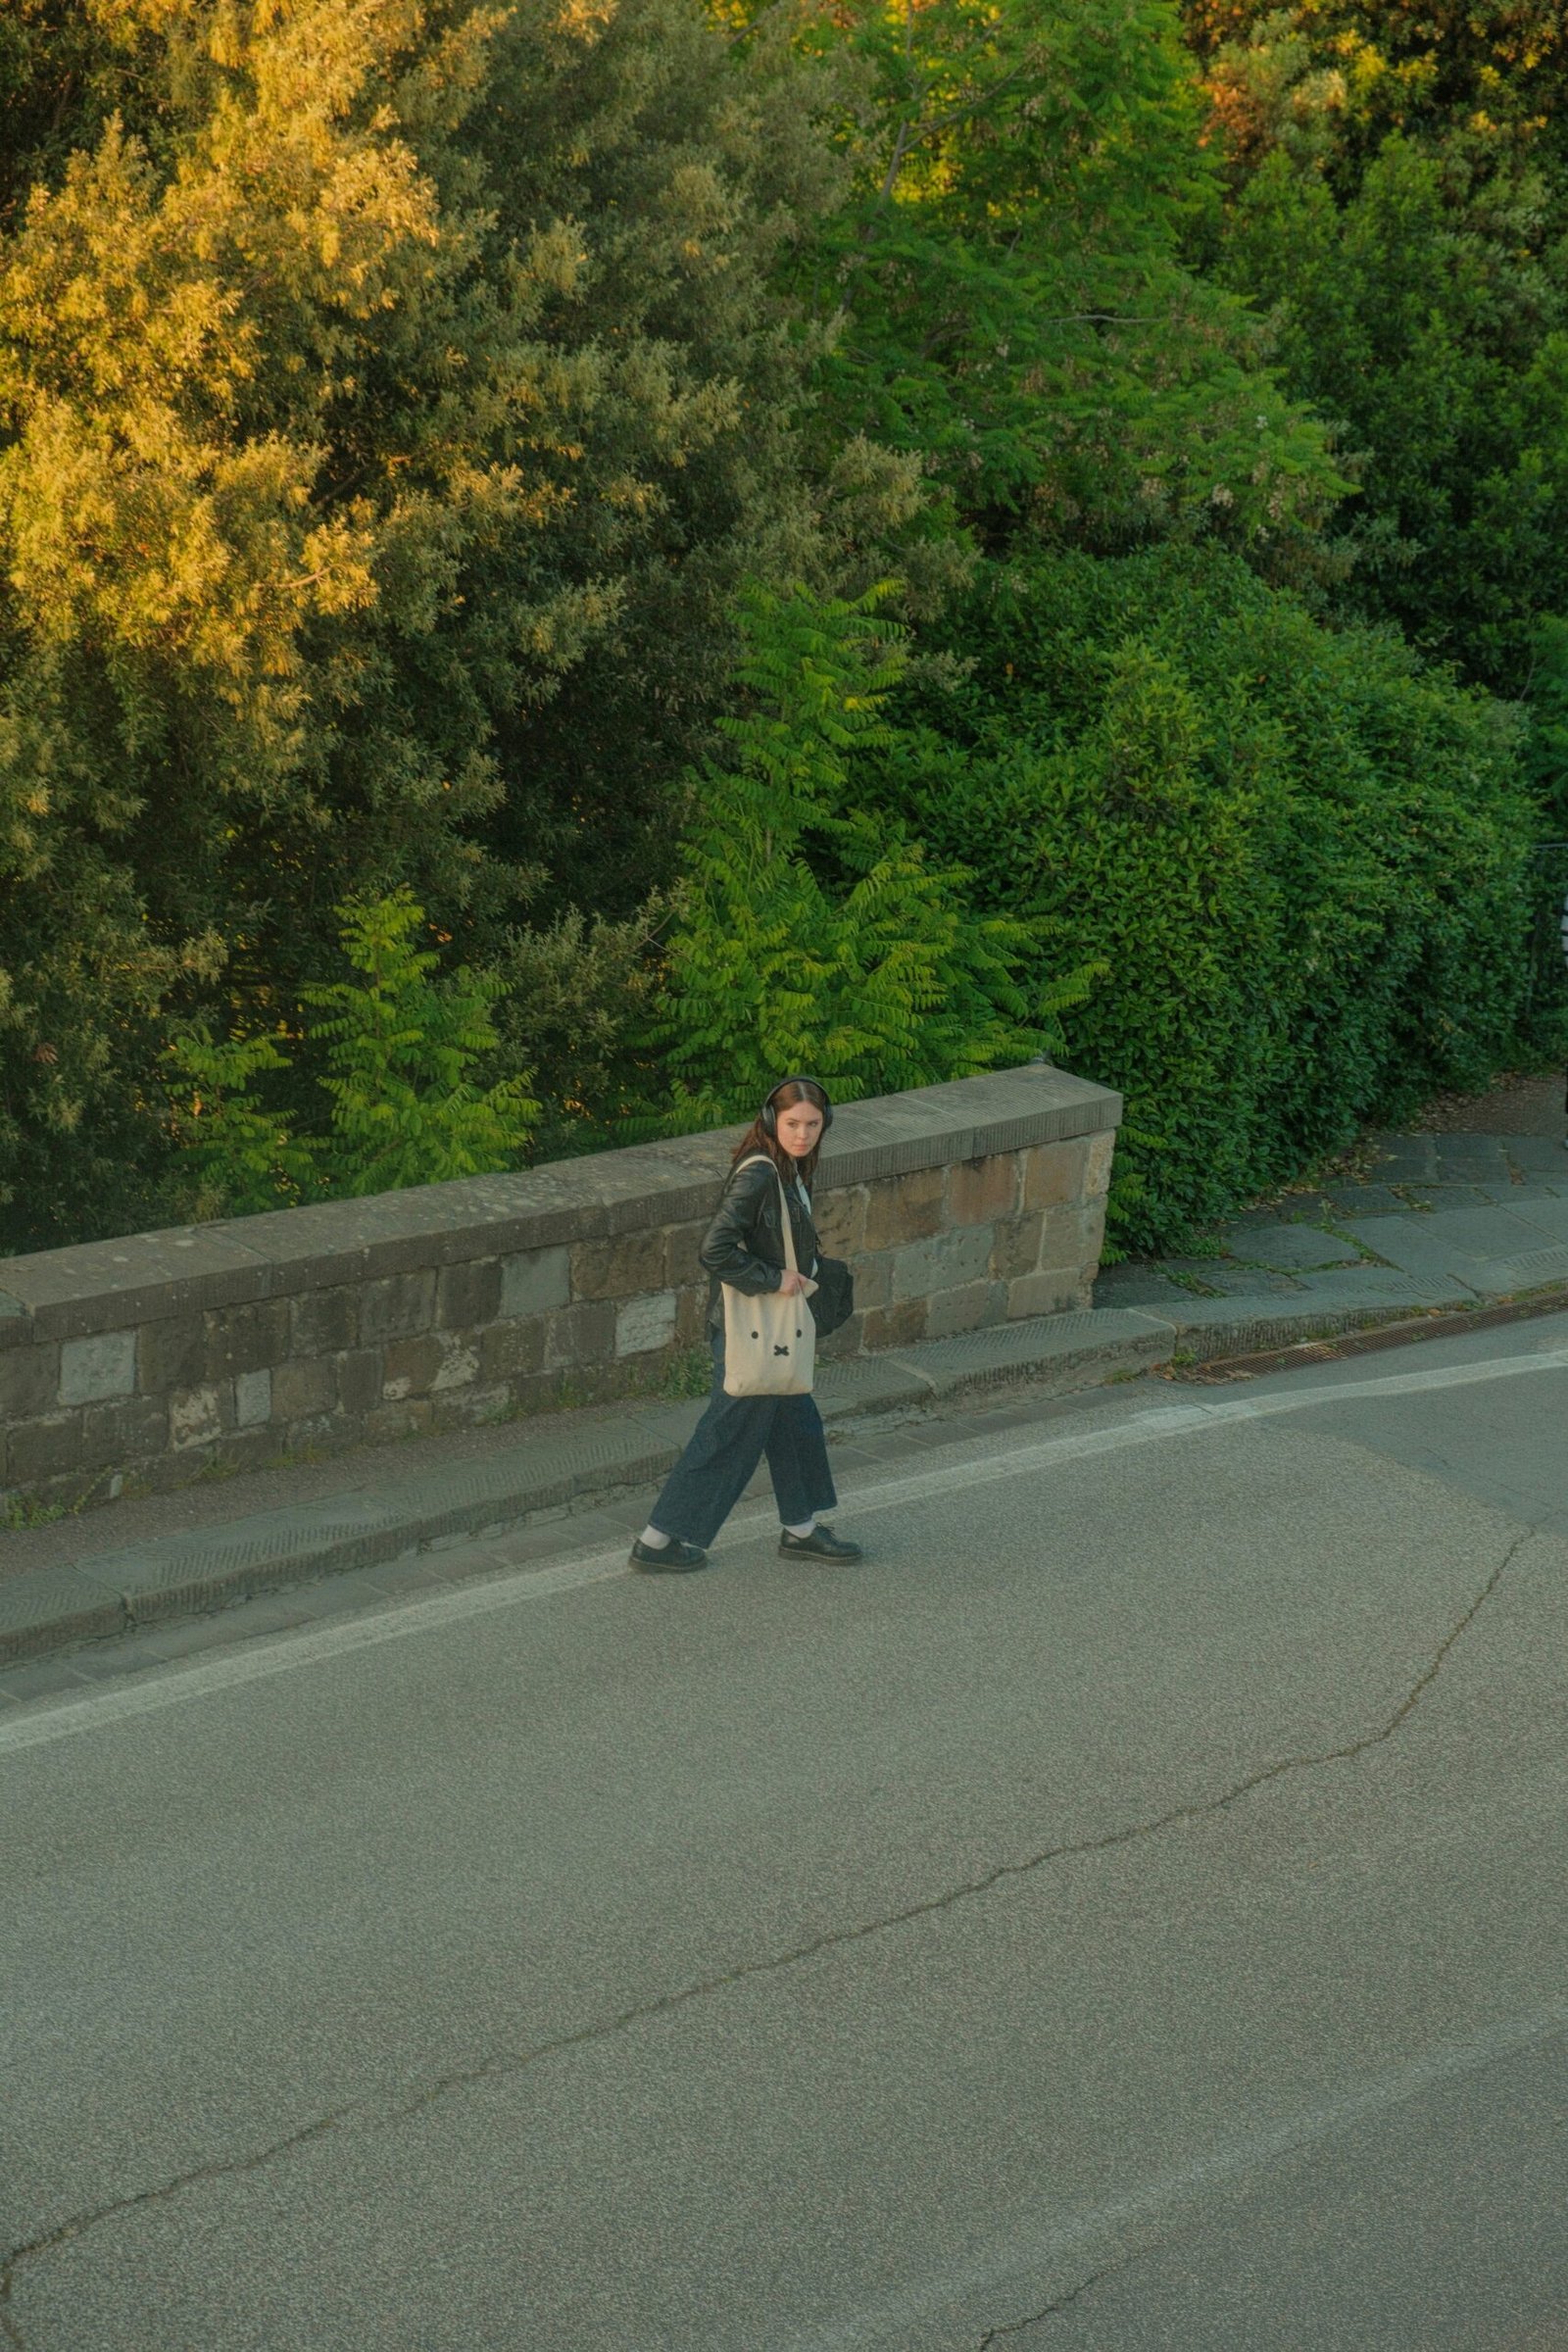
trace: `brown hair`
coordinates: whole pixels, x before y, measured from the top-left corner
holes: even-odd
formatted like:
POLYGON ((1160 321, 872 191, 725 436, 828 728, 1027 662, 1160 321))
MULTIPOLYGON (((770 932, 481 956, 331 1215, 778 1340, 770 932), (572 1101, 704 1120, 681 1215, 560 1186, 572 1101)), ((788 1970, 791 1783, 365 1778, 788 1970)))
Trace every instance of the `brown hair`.
MULTIPOLYGON (((775 1138, 768 1135, 760 1112, 747 1131, 732 1156, 732 1169, 744 1157, 765 1153, 786 1178, 797 1173, 809 1189, 815 1174, 821 1144, 821 1137, 807 1155, 798 1159, 775 1138)), ((769 1098, 777 1114, 804 1101, 826 1112, 827 1099, 821 1088, 808 1081, 792 1081, 778 1087, 769 1098)))

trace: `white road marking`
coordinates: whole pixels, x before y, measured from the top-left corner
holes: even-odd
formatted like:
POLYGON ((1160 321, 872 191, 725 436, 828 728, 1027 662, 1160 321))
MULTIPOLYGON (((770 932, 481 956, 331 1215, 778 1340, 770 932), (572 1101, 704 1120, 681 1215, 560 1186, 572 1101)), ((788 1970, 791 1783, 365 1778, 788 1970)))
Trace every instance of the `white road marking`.
POLYGON ((1207 2197, 1233 2183, 1250 2186, 1256 2174, 1482 2067, 1568 2032, 1568 2008, 1558 2003, 1522 2017, 1506 2020, 1466 2041, 1438 2046, 1335 2099, 1236 2136, 1228 2142, 1030 2240, 998 2241, 983 2254, 793 2340, 792 2352, 890 2352, 910 2342, 910 2327, 930 2318, 964 2328, 967 2342, 984 2321, 956 2315, 953 2307, 985 2296, 989 2324, 1002 2327, 1026 2315, 1028 2301, 1068 2291, 1060 2268, 1070 2262, 1077 2273, 1158 2245, 1188 2201, 1207 2197), (1009 2293, 1025 2303, 1026 2312, 997 2310, 997 2302, 1009 2293))
MULTIPOLYGON (((152 1670, 122 1687, 47 1703, 0 1723, 0 1755, 11 1754, 380 1645, 490 1615, 507 1608, 628 1573, 625 1544, 571 1557, 551 1567, 509 1572, 322 1626, 257 1640, 218 1657, 152 1670)), ((1082 1430, 858 1486, 853 1499, 856 1518, 982 1483, 1037 1474, 1055 1465, 1325 1405, 1440 1391, 1568 1368, 1568 1346, 1527 1355, 1250 1396, 1216 1397, 1138 1412, 1105 1428, 1082 1430)), ((766 1505, 733 1517, 727 1529, 739 1539, 773 1527, 775 1513, 766 1505)))

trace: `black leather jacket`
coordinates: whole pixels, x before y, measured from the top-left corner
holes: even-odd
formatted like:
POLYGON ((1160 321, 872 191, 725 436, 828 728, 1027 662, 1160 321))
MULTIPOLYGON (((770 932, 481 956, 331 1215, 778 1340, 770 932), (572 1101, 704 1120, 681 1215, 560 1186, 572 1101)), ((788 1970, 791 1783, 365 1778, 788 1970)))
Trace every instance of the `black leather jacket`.
MULTIPOLYGON (((780 1183, 772 1165, 758 1161, 735 1168, 698 1254, 710 1279, 708 1317, 709 1328, 722 1325, 721 1282, 750 1295, 777 1290, 786 1260, 781 1228, 780 1183)), ((802 1205, 795 1184, 786 1178, 797 1265, 802 1273, 809 1276, 817 1255, 816 1236, 809 1210, 802 1205)))

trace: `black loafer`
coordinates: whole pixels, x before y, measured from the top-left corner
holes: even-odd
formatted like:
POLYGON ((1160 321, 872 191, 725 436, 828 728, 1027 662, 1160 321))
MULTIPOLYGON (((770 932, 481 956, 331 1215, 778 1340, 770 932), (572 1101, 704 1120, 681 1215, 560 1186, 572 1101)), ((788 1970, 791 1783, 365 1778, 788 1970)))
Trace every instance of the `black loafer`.
POLYGON ((686 1571, 700 1569, 710 1564, 707 1550, 672 1538, 663 1547, 649 1546, 639 1538, 632 1544, 629 1562, 636 1569, 650 1573, 686 1571))
POLYGON ((862 1558, 861 1547, 854 1543, 838 1539, 829 1526, 818 1524, 809 1536, 804 1538, 793 1536, 786 1530, 781 1531, 779 1549, 783 1556, 824 1560, 846 1564, 862 1558))

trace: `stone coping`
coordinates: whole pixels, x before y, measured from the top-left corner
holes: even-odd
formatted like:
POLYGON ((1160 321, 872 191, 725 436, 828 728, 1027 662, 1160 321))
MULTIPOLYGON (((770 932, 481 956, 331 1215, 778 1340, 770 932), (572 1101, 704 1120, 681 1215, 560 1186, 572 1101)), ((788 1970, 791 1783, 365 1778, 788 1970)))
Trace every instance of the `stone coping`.
MULTIPOLYGON (((741 1127, 549 1162, 523 1172, 489 1176, 72 1247, 0 1261, 0 1348, 56 1340, 429 1267, 619 1235, 707 1216, 716 1202, 741 1127)), ((1029 1065, 845 1105, 838 1110, 819 1161, 818 1184, 826 1190, 1104 1132, 1120 1124, 1121 1096, 1049 1064, 1029 1065)))

